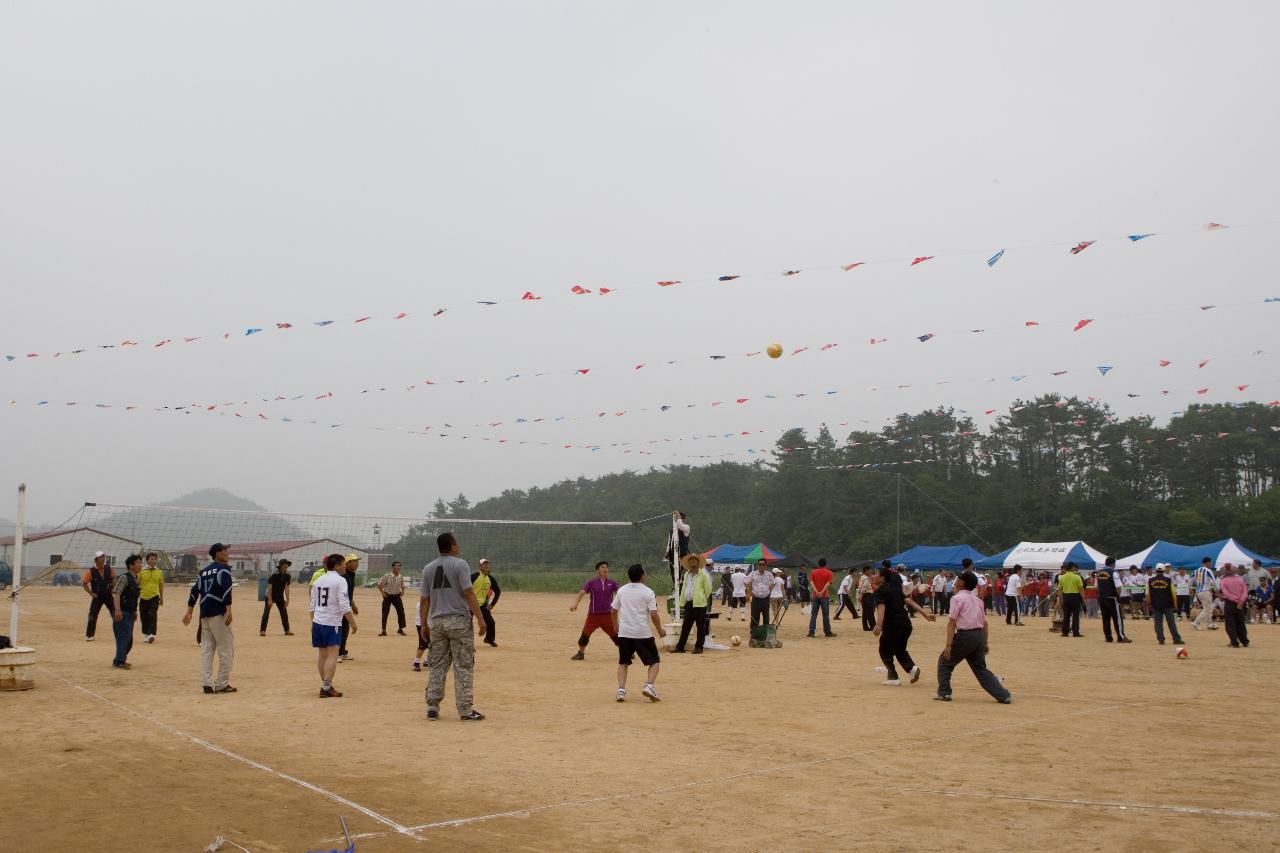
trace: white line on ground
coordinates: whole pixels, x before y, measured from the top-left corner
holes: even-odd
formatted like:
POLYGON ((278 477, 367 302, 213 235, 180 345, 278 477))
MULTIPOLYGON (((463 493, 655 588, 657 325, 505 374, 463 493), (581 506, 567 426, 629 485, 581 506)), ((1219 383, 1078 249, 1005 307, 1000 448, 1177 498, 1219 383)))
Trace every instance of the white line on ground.
POLYGON ((375 811, 297 777, 276 770, 268 766, 190 734, 114 701, 76 683, 41 665, 40 670, 58 679, 70 687, 120 711, 151 723, 172 734, 211 751, 321 795, 362 814, 400 834, 413 838, 418 841, 422 840, 414 831, 375 811))
MULTIPOLYGON (((1107 712, 1128 706, 1110 705, 1025 721, 995 726, 964 733, 933 737, 909 743, 899 743, 844 755, 819 758, 661 787, 638 795, 635 791, 530 807, 490 814, 434 822, 408 827, 410 832, 422 832, 427 830, 461 826, 503 818, 528 816, 542 812, 623 799, 656 795, 703 786, 724 783, 741 779, 850 760, 886 751, 925 746, 959 739, 984 735, 1013 728, 1024 727, 1083 715, 1107 712)), ((351 837, 356 838, 369 838, 388 834, 374 832, 351 837)))

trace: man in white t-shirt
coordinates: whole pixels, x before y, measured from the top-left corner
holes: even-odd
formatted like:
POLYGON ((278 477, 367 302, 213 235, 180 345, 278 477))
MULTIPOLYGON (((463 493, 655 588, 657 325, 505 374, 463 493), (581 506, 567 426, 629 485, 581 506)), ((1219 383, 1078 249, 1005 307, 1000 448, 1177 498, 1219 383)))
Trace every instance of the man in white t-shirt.
POLYGON ((739 610, 739 621, 746 621, 746 576, 744 567, 734 565, 731 576, 732 591, 729 606, 729 620, 733 619, 734 609, 739 610))
POLYGON ((943 609, 943 603, 945 599, 946 581, 945 575, 943 571, 938 571, 933 577, 930 585, 932 593, 932 605, 931 610, 936 615, 941 614, 943 609))
POLYGON ((852 598, 854 582, 853 568, 849 567, 838 588, 838 593, 840 600, 840 605, 833 617, 834 620, 839 620, 845 609, 850 610, 852 618, 860 618, 852 598))
POLYGON ((786 578, 781 569, 772 569, 773 579, 770 593, 771 619, 776 621, 785 599, 786 578))
POLYGON ((1150 577, 1145 570, 1130 571, 1127 582, 1130 588, 1131 605, 1135 619, 1148 619, 1146 603, 1146 589, 1150 577))
POLYGON ((1023 579, 1021 575, 1022 566, 1015 565, 1006 579, 1005 593, 1006 603, 1006 624, 1022 625, 1020 617, 1020 602, 1023 579))
POLYGON ((654 686, 659 670, 660 659, 654 636, 655 629, 659 638, 666 635, 658 613, 656 594, 643 582, 646 574, 639 563, 628 568, 629 583, 615 591, 611 607, 619 654, 617 702, 625 702, 627 675, 634 656, 639 655, 642 663, 649 668, 642 694, 653 702, 661 701, 654 686))
POLYGON ((1185 568, 1178 568, 1172 579, 1174 585, 1177 605, 1176 611, 1177 619, 1190 618, 1191 584, 1191 578, 1185 568))
POLYGON ((325 573, 310 586, 310 610, 312 617, 312 644, 318 651, 318 669, 322 684, 320 698, 342 697, 343 693, 333 688, 332 681, 335 673, 341 639, 341 629, 345 619, 350 633, 355 633, 357 628, 345 578, 336 570, 345 563, 342 555, 332 554, 325 559, 325 573))

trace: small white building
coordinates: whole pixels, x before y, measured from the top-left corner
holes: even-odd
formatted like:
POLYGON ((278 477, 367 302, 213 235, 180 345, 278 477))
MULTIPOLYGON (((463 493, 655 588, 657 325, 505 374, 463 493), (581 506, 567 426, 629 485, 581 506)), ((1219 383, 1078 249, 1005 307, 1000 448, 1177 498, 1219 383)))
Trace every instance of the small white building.
MULTIPOLYGON (((64 562, 74 563, 77 567, 86 568, 93 563, 94 553, 101 551, 106 554, 109 564, 122 567, 127 556, 139 552, 143 547, 141 543, 91 528, 83 527, 77 529, 30 534, 24 537, 23 560, 23 576, 28 579, 54 565, 64 562)), ((0 537, 0 560, 12 565, 14 561, 15 536, 0 537)))
MULTIPOLYGON (((290 571, 295 573, 310 568, 322 566, 325 558, 332 553, 355 554, 362 560, 362 571, 367 567, 368 552, 359 548, 330 538, 321 539, 288 540, 242 543, 227 543, 230 568, 238 572, 248 572, 264 575, 273 572, 279 560, 286 559, 292 563, 290 571)), ((209 545, 197 545, 169 552, 175 566, 192 568, 207 564, 209 545)))

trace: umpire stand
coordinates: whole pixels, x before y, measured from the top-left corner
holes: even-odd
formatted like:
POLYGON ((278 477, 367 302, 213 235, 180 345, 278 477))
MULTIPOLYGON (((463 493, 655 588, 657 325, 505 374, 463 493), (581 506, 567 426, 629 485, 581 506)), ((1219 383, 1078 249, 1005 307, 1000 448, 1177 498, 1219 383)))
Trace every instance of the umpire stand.
POLYGON ((36 662, 36 654, 34 648, 18 646, 19 610, 19 597, 22 585, 22 570, 24 559, 25 520, 26 510, 26 484, 20 484, 18 488, 17 511, 14 542, 13 579, 10 594, 10 622, 7 643, 0 647, 0 691, 28 690, 34 687, 34 666, 36 662))

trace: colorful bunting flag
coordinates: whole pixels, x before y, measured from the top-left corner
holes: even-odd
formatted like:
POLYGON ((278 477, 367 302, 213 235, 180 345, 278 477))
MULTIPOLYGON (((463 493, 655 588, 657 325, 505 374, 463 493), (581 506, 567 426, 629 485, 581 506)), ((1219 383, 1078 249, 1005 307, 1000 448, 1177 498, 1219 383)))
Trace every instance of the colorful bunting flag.
POLYGON ((717 280, 721 282, 726 282, 735 280, 740 278, 740 275, 720 275, 717 280))
POLYGON ((592 292, 590 289, 586 289, 579 285, 574 285, 570 290, 571 293, 578 295, 588 294, 592 292))
POLYGON ((1086 249, 1096 241, 1089 240, 1091 241, 1082 241, 1070 249, 1070 253, 1074 255, 1078 254, 1086 249))
POLYGON ((1099 365, 1097 368, 1101 374, 1105 376, 1107 373, 1113 369, 1113 367, 1109 365, 1099 365))
POLYGON ((1073 332, 1077 332, 1088 325, 1093 322, 1093 318, 1087 319, 1082 319, 1077 322, 1073 328, 1073 332))
POLYGON ((1001 249, 989 258, 987 259, 986 263, 988 267, 992 267, 1001 260, 1005 252, 1005 249, 1001 249))
POLYGON ((541 299, 530 291, 526 291, 521 298, 522 301, 533 301, 541 299))
POLYGON ((913 259, 910 264, 912 266, 917 265, 926 261, 933 259, 934 256, 921 256, 913 259))
POLYGON ((250 328, 244 333, 246 337, 260 332, 263 330, 260 328, 250 328))
POLYGON ((683 283, 679 280, 667 280, 665 281, 658 281, 657 285, 661 287, 667 287, 683 283))
POLYGON ((932 338, 935 337, 935 333, 927 333, 923 335, 917 336, 917 340, 921 342, 926 342, 932 338))
POLYGON ((786 277, 800 274, 801 270, 788 270, 783 272, 782 276, 786 277))
POLYGON ((850 271, 856 268, 865 264, 865 262, 856 262, 842 265, 842 269, 845 271, 850 271))
POLYGON ((1136 234, 1134 235, 1129 235, 1128 238, 1130 241, 1135 242, 1139 241, 1148 237, 1153 236, 1152 234, 1136 234))

